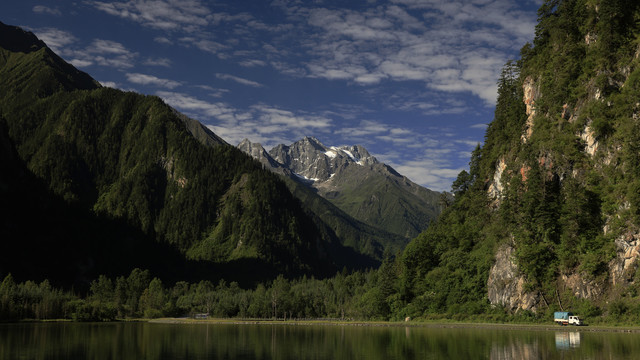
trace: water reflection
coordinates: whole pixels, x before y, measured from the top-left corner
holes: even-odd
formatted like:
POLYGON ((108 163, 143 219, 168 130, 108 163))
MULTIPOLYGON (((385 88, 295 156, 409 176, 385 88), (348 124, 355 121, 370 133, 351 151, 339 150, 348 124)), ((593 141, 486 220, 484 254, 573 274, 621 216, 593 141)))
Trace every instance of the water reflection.
POLYGON ((0 324, 0 359, 236 359, 369 359, 374 360, 381 359, 482 359, 505 360, 560 359, 636 359, 640 351, 640 334, 619 333, 530 331, 485 327, 468 328, 440 326, 418 327, 302 326, 280 325, 186 324, 114 323, 99 324, 47 323, 43 324, 0 324))
POLYGON ((556 348, 559 350, 568 350, 572 348, 576 348, 580 347, 581 337, 581 332, 556 332, 555 335, 556 348))
POLYGON ((492 346, 490 357, 491 360, 531 360, 545 358, 541 354, 540 347, 538 341, 531 343, 527 343, 520 341, 516 341, 506 345, 498 345, 492 346))

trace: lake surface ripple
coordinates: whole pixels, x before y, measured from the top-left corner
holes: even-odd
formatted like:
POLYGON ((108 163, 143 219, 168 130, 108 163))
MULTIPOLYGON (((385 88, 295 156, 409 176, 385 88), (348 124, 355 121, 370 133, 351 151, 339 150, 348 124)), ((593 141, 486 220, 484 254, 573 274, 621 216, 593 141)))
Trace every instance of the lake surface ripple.
POLYGON ((497 360, 534 359, 640 359, 640 333, 579 332, 560 328, 556 331, 517 330, 496 328, 396 327, 333 325, 222 324, 101 323, 25 323, 21 324, 0 324, 0 359, 265 359, 493 359, 497 360))

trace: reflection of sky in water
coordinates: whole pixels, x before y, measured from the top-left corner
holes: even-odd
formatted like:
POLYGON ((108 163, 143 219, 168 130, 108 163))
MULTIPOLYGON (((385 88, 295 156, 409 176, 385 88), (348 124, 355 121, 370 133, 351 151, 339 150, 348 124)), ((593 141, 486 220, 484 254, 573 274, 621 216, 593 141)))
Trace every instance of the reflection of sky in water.
POLYGON ((556 332, 555 335, 556 348, 559 350, 568 350, 572 348, 577 348, 580 346, 581 336, 581 332, 556 332))

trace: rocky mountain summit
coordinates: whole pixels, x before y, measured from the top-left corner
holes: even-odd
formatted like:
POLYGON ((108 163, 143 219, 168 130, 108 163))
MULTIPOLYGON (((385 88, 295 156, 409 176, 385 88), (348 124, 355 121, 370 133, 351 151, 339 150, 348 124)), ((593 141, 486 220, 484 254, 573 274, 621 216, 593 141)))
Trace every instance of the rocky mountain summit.
POLYGON ((323 197, 356 219, 407 238, 413 237, 423 231, 440 212, 440 193, 432 191, 414 183, 398 173, 392 168, 380 162, 362 146, 325 146, 315 137, 306 137, 290 145, 279 144, 268 152, 260 144, 252 143, 246 139, 237 147, 261 162, 272 171, 291 178, 311 188, 323 197))
POLYGON ((375 157, 371 156, 365 148, 359 145, 351 146, 333 147, 328 147, 324 145, 317 139, 313 137, 306 137, 301 140, 289 146, 281 144, 269 151, 269 154, 276 162, 289 169, 295 174, 302 178, 318 184, 316 186, 331 180, 334 175, 342 173, 348 167, 354 165, 367 166, 371 166, 379 163, 375 157))

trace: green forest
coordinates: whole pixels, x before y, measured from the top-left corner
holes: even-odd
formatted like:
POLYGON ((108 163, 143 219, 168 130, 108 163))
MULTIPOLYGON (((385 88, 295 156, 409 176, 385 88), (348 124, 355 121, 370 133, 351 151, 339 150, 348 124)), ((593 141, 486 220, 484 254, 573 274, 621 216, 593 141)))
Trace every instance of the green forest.
POLYGON ((339 222, 320 222, 287 187, 286 183, 232 146, 207 146, 192 136, 180 118, 158 98, 99 87, 88 75, 77 71, 35 40, 0 41, 0 74, 4 80, 0 89, 0 160, 10 172, 0 173, 0 190, 3 240, 0 244, 0 322, 27 319, 72 319, 80 321, 189 316, 200 312, 223 318, 281 319, 434 320, 549 322, 554 311, 571 309, 592 324, 637 324, 640 320, 640 273, 637 258, 623 257, 640 239, 640 16, 640 3, 633 0, 548 0, 540 7, 534 42, 523 46, 519 58, 506 63, 498 80, 498 96, 494 118, 487 128, 484 144, 473 151, 468 167, 452 184, 453 201, 445 197, 446 208, 436 221, 402 250, 380 256, 368 236, 360 244, 356 233, 347 246, 335 236, 339 222), (508 293, 506 284, 493 284, 512 297, 534 299, 528 306, 491 302, 488 295, 496 254, 510 248, 516 273, 510 280, 523 279, 518 293, 508 293), (41 227, 30 226, 34 216, 48 218, 41 227), (589 153, 589 135, 598 148, 589 153), (522 101, 530 95, 535 111, 522 101))

